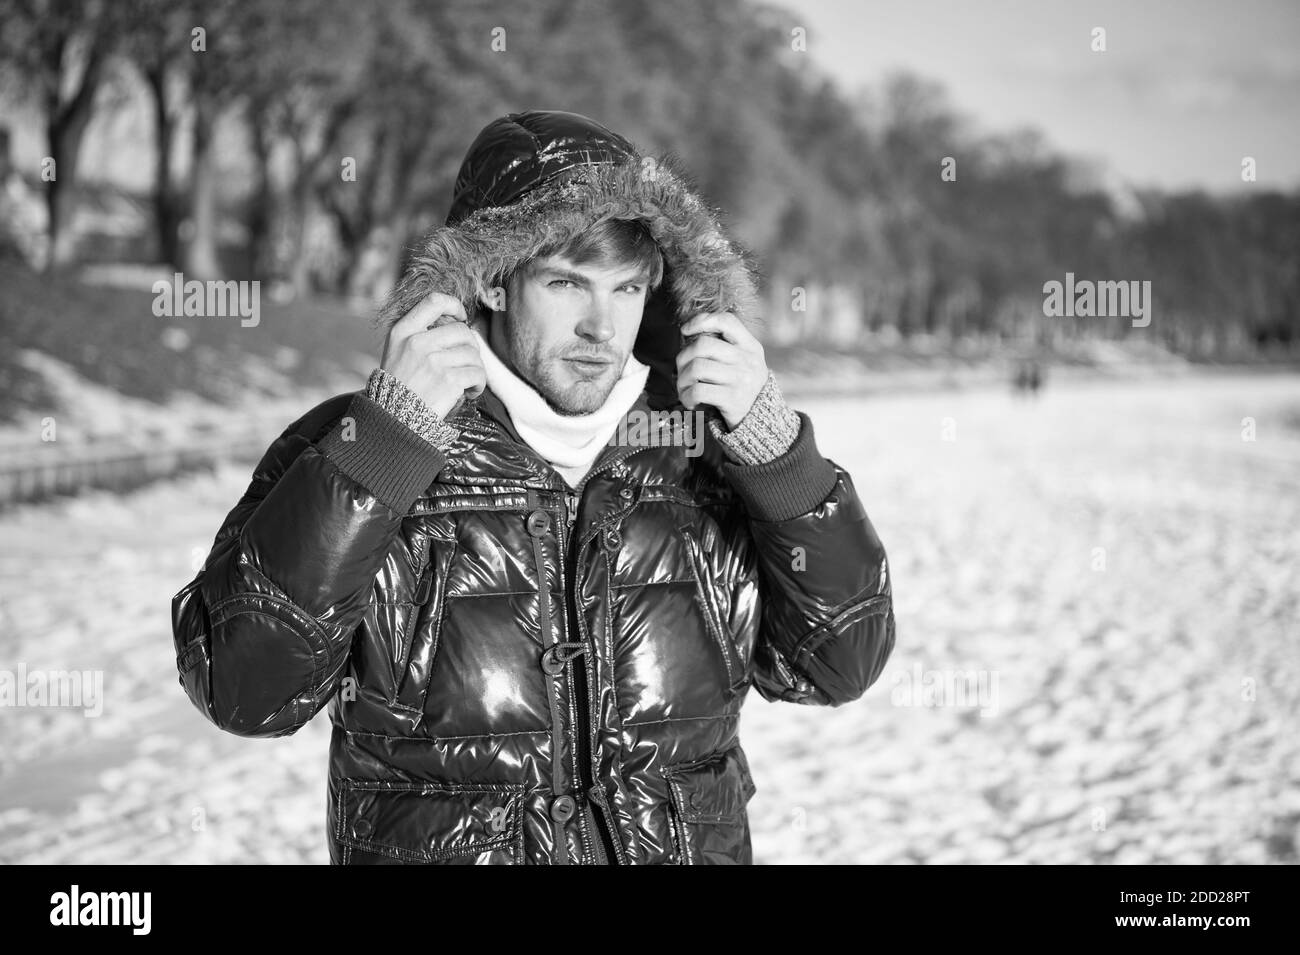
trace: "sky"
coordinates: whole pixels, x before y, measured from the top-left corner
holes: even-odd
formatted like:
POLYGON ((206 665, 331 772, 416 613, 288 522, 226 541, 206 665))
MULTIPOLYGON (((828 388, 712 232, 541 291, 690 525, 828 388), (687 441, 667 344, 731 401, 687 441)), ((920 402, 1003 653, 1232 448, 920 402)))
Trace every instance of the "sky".
MULTIPOLYGON (((1300 0, 852 0, 754 0, 787 11, 791 24, 805 26, 811 63, 851 94, 864 86, 878 88, 886 75, 902 69, 944 84, 951 102, 976 128, 996 133, 1030 125, 1042 131, 1052 146, 1099 169, 1110 187, 1154 186, 1166 189, 1203 188, 1216 193, 1242 190, 1242 157, 1254 157, 1259 186, 1300 189, 1300 0), (1092 52, 1092 30, 1106 29, 1106 52, 1092 52)), ((148 169, 127 150, 115 155, 83 155, 82 167, 141 188, 148 184, 148 169)), ((14 128, 15 155, 42 155, 40 128, 32 123, 14 128)), ((140 106, 116 132, 132 142, 149 135, 149 112, 140 106)))
POLYGON ((1109 179, 1132 186, 1202 188, 1215 192, 1241 190, 1242 157, 1254 157, 1259 184, 1281 188, 1300 187, 1300 0, 1073 0, 783 0, 778 3, 806 25, 809 56, 847 91, 878 84, 889 73, 903 69, 942 82, 952 104, 981 130, 1002 131, 1023 126, 1037 126, 1052 145, 1065 153, 1100 161, 1109 179), (1092 52, 1092 30, 1105 28, 1106 52, 1092 52))

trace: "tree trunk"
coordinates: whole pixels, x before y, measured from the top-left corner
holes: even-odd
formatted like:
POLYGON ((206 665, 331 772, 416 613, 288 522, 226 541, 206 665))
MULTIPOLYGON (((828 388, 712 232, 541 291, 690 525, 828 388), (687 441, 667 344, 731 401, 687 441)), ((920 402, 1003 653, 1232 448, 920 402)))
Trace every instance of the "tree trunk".
POLYGON ((246 226, 248 231, 250 259, 254 277, 260 279, 272 278, 276 269, 271 238, 271 230, 274 199, 271 183, 270 167, 272 146, 272 134, 263 106, 254 105, 250 110, 249 121, 250 138, 254 155, 256 182, 247 217, 246 226))
POLYGON ((371 227, 368 234, 355 250, 356 254, 348 260, 347 270, 341 281, 341 290, 349 296, 371 300, 379 300, 398 279, 403 255, 408 243, 408 233, 410 229, 410 215, 403 213, 392 213, 383 219, 383 224, 371 227))
POLYGON ((166 102, 166 83, 167 73, 165 65, 160 63, 142 71, 153 95, 156 161, 152 200, 154 207, 156 235, 160 260, 174 268, 181 267, 181 259, 178 232, 181 218, 172 184, 171 158, 175 139, 175 124, 166 102))
POLYGON ((47 183, 46 202, 47 206, 50 253, 46 263, 46 268, 60 268, 73 263, 76 251, 76 236, 72 229, 74 205, 72 191, 76 181, 76 164, 84 134, 92 115, 89 103, 93 96, 80 97, 47 124, 47 133, 50 156, 54 161, 54 178, 47 183))
MULTIPOLYGON (((54 136, 52 129, 50 134, 52 158, 55 162, 55 177, 47 182, 45 197, 47 212, 48 253, 43 264, 43 269, 48 270, 66 265, 72 261, 74 240, 69 228, 71 216, 70 204, 65 189, 65 179, 61 178, 59 150, 53 146, 54 136)), ((65 158, 64 164, 71 166, 65 158)))
POLYGON ((289 279, 295 298, 309 294, 311 277, 307 246, 314 197, 309 178, 309 170, 299 166, 290 194, 290 207, 288 211, 293 246, 290 266, 289 279))
POLYGON ((46 199, 48 218, 49 254, 44 265, 45 270, 69 265, 75 258, 75 235, 72 231, 73 190, 76 180, 76 165, 84 134, 93 114, 94 100, 99 85, 104 48, 99 37, 92 35, 81 77, 69 99, 63 100, 63 85, 68 66, 65 60, 71 34, 63 34, 46 50, 42 66, 52 81, 47 86, 45 105, 47 141, 50 157, 54 162, 54 178, 47 183, 46 199))
POLYGON ((186 276, 203 280, 217 278, 221 273, 218 243, 217 181, 214 156, 211 148, 219 112, 217 108, 203 98, 196 98, 196 112, 192 145, 192 182, 189 218, 190 238, 186 254, 186 276))

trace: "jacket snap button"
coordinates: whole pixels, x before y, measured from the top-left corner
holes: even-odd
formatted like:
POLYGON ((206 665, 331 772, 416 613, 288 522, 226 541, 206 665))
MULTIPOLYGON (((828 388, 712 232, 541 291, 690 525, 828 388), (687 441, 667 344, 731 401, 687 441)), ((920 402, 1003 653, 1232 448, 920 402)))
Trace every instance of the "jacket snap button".
POLYGON ((358 838, 364 838, 373 832, 373 825, 369 820, 363 819, 359 819, 354 822, 352 828, 353 835, 358 838))
POLYGON ((553 800, 550 807, 550 817, 555 821, 563 823, 568 821, 573 816, 576 809, 576 801, 572 796, 562 795, 553 800))
POLYGON ((621 536, 617 530, 612 528, 606 531, 605 538, 607 547, 612 550, 616 549, 621 545, 622 541, 621 536))
POLYGON ((633 496, 633 491, 629 488, 625 487, 620 490, 620 497, 625 500, 630 500, 633 496))
POLYGON ((700 807, 700 795, 696 791, 689 794, 687 802, 691 809, 698 811, 700 807))
POLYGON ((549 526, 550 521, 549 516, 545 511, 540 510, 536 510, 529 515, 527 522, 527 528, 529 533, 535 537, 540 537, 545 534, 549 526))
POLYGON ((559 660, 553 647, 542 653, 541 664, 541 668, 549 675, 556 676, 564 672, 565 667, 565 663, 559 660))

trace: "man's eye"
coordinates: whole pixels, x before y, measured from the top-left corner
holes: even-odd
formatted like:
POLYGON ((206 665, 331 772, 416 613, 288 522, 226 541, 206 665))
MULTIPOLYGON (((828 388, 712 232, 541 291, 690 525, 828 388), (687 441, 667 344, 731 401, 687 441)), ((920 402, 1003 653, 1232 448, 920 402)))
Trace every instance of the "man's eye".
POLYGON ((561 285, 569 285, 573 284, 568 280, 560 279, 551 280, 547 286, 554 287, 561 285))
POLYGON ((641 284, 629 283, 623 286, 623 289, 630 291, 632 294, 636 294, 640 292, 642 288, 641 284))

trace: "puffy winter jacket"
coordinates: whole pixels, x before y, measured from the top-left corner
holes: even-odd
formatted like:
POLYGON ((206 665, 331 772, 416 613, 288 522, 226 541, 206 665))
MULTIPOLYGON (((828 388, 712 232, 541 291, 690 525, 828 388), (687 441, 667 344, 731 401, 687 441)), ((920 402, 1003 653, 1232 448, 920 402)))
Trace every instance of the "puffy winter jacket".
MULTIPOLYGON (((203 569, 172 600, 179 680, 195 705, 219 728, 252 738, 290 735, 328 705, 332 729, 327 827, 334 863, 560 864, 751 863, 747 805, 756 789, 736 730, 750 688, 767 700, 833 706, 858 699, 879 675, 895 641, 886 555, 846 471, 819 455, 807 415, 793 447, 766 465, 738 465, 708 436, 696 457, 665 426, 657 438, 607 447, 575 490, 519 437, 491 389, 447 417, 460 435, 446 452, 434 448, 361 392, 335 396, 290 425, 259 462, 245 494, 223 522, 203 569)), ((688 309, 741 311, 753 304, 750 274, 707 210, 664 165, 651 169, 615 134, 574 114, 530 112, 500 119, 470 148, 448 224, 428 236, 384 311, 390 321, 433 288, 453 291, 473 307, 473 289, 537 252, 539 231, 553 238, 603 215, 638 215, 651 225, 670 273, 648 305, 635 355, 652 366, 652 382, 631 414, 673 406, 672 359, 688 309), (568 155, 559 175, 547 162, 568 155)))

